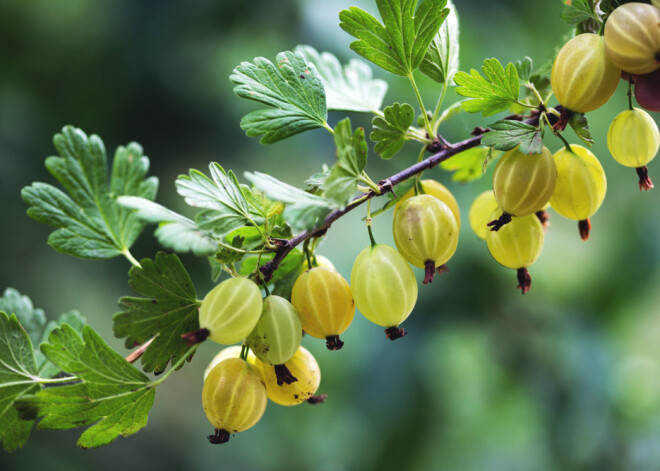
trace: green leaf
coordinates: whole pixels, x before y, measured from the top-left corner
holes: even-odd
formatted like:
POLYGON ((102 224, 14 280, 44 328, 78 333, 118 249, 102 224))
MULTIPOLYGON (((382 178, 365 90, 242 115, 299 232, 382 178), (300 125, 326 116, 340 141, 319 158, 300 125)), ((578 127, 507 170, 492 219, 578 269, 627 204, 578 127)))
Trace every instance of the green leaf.
POLYGON ((425 56, 420 66, 420 71, 438 83, 448 82, 449 85, 453 84, 453 76, 458 71, 459 63, 459 22, 456 8, 451 0, 447 0, 446 6, 449 8, 449 14, 431 43, 425 56))
POLYGON ((573 113, 569 119, 569 123, 576 135, 588 146, 594 145, 594 141, 589 130, 588 121, 584 113, 573 113))
MULTIPOLYGON (((73 328, 77 333, 82 334, 82 329, 87 323, 85 318, 77 310, 73 310, 66 313, 61 314, 57 320, 48 322, 44 330, 41 342, 47 342, 50 334, 53 330, 66 324, 73 328)), ((43 378, 52 378, 58 375, 61 371, 57 367, 47 360, 40 350, 36 350, 35 355, 39 369, 39 375, 43 378)))
POLYGON ((390 159, 401 150, 406 139, 406 133, 408 129, 412 124, 414 120, 414 110, 411 105, 396 103, 385 108, 383 117, 377 116, 372 120, 373 130, 369 138, 376 143, 374 151, 384 159, 390 159))
POLYGON ((453 156, 445 161, 441 162, 440 167, 444 170, 454 172, 452 176, 452 180, 457 182, 466 183, 470 182, 482 177, 485 173, 489 152, 488 147, 473 147, 453 156))
POLYGON ((569 24, 574 25, 579 24, 592 19, 600 23, 600 20, 593 10, 592 1, 590 0, 573 0, 570 5, 566 5, 559 16, 569 24))
POLYGON ((213 254, 217 247, 217 242, 208 234, 199 228, 195 222, 159 204, 141 197, 123 196, 117 200, 121 206, 135 210, 136 217, 147 223, 158 223, 159 225, 154 234, 162 245, 177 252, 192 252, 196 255, 206 255, 213 254))
POLYGON ((471 69, 470 74, 463 72, 457 72, 454 77, 455 82, 460 86, 455 89, 458 94, 472 99, 463 102, 464 109, 469 112, 481 112, 483 116, 489 116, 507 110, 518 101, 519 91, 519 76, 514 64, 509 63, 505 69, 497 59, 491 58, 484 61, 482 68, 485 78, 475 69, 471 69))
POLYGON ((537 154, 541 153, 543 146, 543 127, 538 128, 529 124, 523 122, 511 120, 501 120, 489 126, 491 130, 483 136, 481 144, 503 151, 509 150, 519 146, 520 152, 527 154, 537 154))
POLYGON ((284 218, 294 231, 299 232, 320 227, 323 223, 326 216, 336 207, 332 202, 289 185, 269 175, 258 172, 246 172, 245 177, 260 191, 272 200, 284 203, 285 207, 283 214, 284 218))
POLYGON ((176 255, 159 252, 154 261, 144 258, 140 263, 142 267, 132 267, 129 272, 129 286, 144 297, 122 297, 119 301, 121 312, 113 316, 113 331, 116 337, 121 338, 126 337, 126 346, 131 347, 145 342, 156 335, 155 339, 148 347, 142 357, 142 365, 145 372, 163 372, 169 362, 175 363, 186 353, 189 347, 181 335, 199 329, 198 314, 199 304, 192 281, 179 259, 176 255))
POLYGON ((22 295, 16 290, 12 288, 7 288, 0 299, 0 311, 4 312, 10 315, 15 314, 19 322, 30 338, 31 343, 36 346, 40 343, 46 323, 46 317, 44 311, 40 309, 35 309, 32 302, 29 297, 22 295))
POLYGON ((372 70, 366 63, 358 59, 351 59, 343 68, 337 57, 328 52, 320 53, 310 46, 300 45, 296 47, 295 52, 302 54, 308 62, 314 65, 324 85, 328 110, 343 110, 361 112, 373 112, 380 109, 383 99, 388 87, 385 81, 372 78, 372 70))
POLYGON ((263 57, 254 58, 254 63, 243 62, 233 70, 229 80, 236 84, 234 92, 240 97, 259 102, 271 108, 248 113, 241 121, 241 126, 249 136, 262 136, 261 143, 270 144, 311 129, 326 126, 327 112, 324 86, 314 66, 302 54, 287 51, 277 54, 276 64, 263 57))
POLYGON ((366 12, 354 6, 340 12, 340 27, 358 40, 350 44, 351 49, 364 58, 394 74, 406 76, 419 67, 426 54, 428 48, 450 10, 443 9, 447 0, 424 0, 415 11, 417 0, 376 0, 377 5, 383 24, 366 12))
POLYGON ((532 73, 533 67, 533 60, 527 56, 521 60, 517 60, 514 64, 516 68, 519 78, 520 82, 525 82, 529 81, 532 73))
POLYGON ((78 445, 84 448, 98 447, 109 443, 118 437, 131 435, 146 425, 148 413, 152 406, 155 395, 154 384, 120 355, 105 344, 101 337, 88 326, 83 327, 82 337, 66 324, 50 332, 49 343, 41 345, 41 350, 54 365, 65 372, 75 374, 76 380, 74 384, 46 388, 16 401, 16 406, 24 416, 31 415, 43 417, 37 428, 41 430, 65 430, 82 426, 89 426, 79 438, 78 445))
POLYGON ((358 128, 352 134, 350 119, 346 118, 338 123, 335 128, 334 139, 337 152, 337 161, 333 166, 323 184, 324 190, 324 197, 335 202, 340 207, 344 207, 356 192, 358 182, 366 165, 368 149, 363 128, 358 128))
POLYGON ((49 237, 48 243, 60 252, 83 258, 100 259, 111 258, 128 250, 143 229, 143 223, 129 211, 116 204, 116 198, 122 195, 132 195, 154 200, 157 188, 156 177, 145 178, 149 165, 148 157, 143 156, 140 144, 133 143, 118 148, 115 153, 109 185, 106 153, 104 145, 100 138, 94 135, 88 137, 83 131, 72 126, 65 126, 60 134, 55 135, 54 144, 60 156, 46 158, 46 167, 65 189, 69 195, 49 184, 36 182, 22 190, 22 198, 29 206, 28 215, 38 221, 57 228, 49 237))
POLYGON ((253 200, 255 197, 248 188, 241 187, 232 171, 226 172, 218 163, 210 163, 211 178, 196 170, 190 170, 189 176, 181 175, 176 181, 177 191, 184 199, 187 204, 195 208, 206 208, 197 214, 195 220, 198 227, 219 240, 231 232, 246 225, 258 225, 263 224, 265 215, 263 209, 251 204, 246 197, 247 192, 253 200))
POLYGON ((6 451, 11 452, 25 445, 29 436, 34 420, 22 420, 13 405, 15 401, 27 395, 35 393, 39 390, 37 366, 33 353, 32 343, 27 333, 19 322, 17 316, 13 314, 10 316, 0 311, 0 438, 6 451))

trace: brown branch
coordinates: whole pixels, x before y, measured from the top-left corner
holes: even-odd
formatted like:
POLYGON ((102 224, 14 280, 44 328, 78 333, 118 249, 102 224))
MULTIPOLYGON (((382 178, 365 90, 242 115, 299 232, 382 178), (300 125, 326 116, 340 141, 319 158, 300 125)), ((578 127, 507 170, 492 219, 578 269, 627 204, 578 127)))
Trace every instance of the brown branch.
POLYGON ((288 240, 278 240, 279 247, 273 259, 260 268, 263 278, 267 282, 271 279, 274 272, 285 257, 298 245, 311 238, 323 235, 335 221, 372 198, 376 196, 381 196, 393 190, 394 186, 424 171, 434 167, 453 156, 461 152, 479 145, 483 136, 480 134, 455 144, 448 144, 445 148, 425 159, 379 182, 378 192, 371 190, 358 196, 344 208, 333 211, 327 215, 322 226, 311 231, 305 231, 288 240))

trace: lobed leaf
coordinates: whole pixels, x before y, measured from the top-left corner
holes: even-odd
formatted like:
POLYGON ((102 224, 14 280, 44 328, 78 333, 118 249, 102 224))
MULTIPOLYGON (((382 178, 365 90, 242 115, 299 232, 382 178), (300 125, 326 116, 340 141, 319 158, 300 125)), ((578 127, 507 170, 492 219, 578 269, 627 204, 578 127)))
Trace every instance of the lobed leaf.
POLYGON ((177 190, 189 206, 204 209, 196 214, 195 223, 200 229, 217 239, 221 239, 231 232, 246 225, 260 225, 268 215, 264 207, 258 207, 255 202, 256 198, 249 189, 240 185, 232 171, 226 172, 218 163, 210 163, 211 178, 196 170, 191 169, 188 176, 182 175, 176 181, 177 190))
POLYGON ((537 154, 541 153, 543 146, 543 127, 536 127, 523 122, 511 120, 501 120, 489 126, 491 130, 484 135, 481 142, 485 145, 500 150, 506 151, 519 146, 520 152, 527 154, 537 154))
POLYGON ((46 158, 46 167, 65 189, 66 193, 48 184, 36 182, 22 190, 22 197, 29 206, 28 215, 38 221, 57 228, 49 237, 48 243, 58 251, 82 258, 100 259, 111 258, 128 250, 143 229, 143 223, 127 210, 117 204, 116 199, 122 195, 140 196, 149 199, 154 199, 157 188, 156 177, 145 178, 149 167, 149 159, 142 155, 142 147, 135 142, 116 150, 109 184, 106 151, 100 137, 93 135, 89 137, 81 130, 72 126, 65 126, 60 134, 55 135, 54 142, 60 156, 46 158))
POLYGON ((328 52, 320 53, 310 46, 300 45, 296 47, 295 52, 303 55, 308 62, 314 65, 324 85, 327 105, 328 110, 343 110, 361 112, 373 112, 380 109, 383 99, 388 87, 385 81, 372 78, 372 71, 366 63, 358 59, 353 59, 343 66, 335 56, 328 52))
POLYGON ((356 7, 340 12, 341 28, 358 40, 349 45, 356 53, 393 74, 406 76, 419 67, 427 52, 428 48, 450 10, 443 8, 447 0, 424 0, 415 11, 417 0, 375 0, 383 22, 382 24, 370 14, 356 7))
POLYGON ((366 166, 368 147, 364 137, 364 128, 358 128, 352 134, 350 119, 346 118, 338 123, 335 128, 334 140, 337 151, 337 162, 333 165, 327 178, 323 181, 324 197, 334 202, 340 207, 344 207, 356 192, 358 182, 366 166))
POLYGON ((214 253, 218 244, 211 236, 198 227, 194 221, 171 210, 159 204, 141 197, 123 196, 117 199, 121 206, 135 210, 136 217, 147 223, 155 223, 159 224, 154 234, 162 245, 177 252, 192 252, 196 255, 209 255, 214 253))
POLYGON ((147 417, 155 396, 154 384, 120 355, 105 344, 101 337, 88 326, 83 326, 82 337, 71 327, 65 324, 51 331, 48 343, 42 344, 41 349, 45 356, 62 371, 75 374, 75 382, 46 388, 17 400, 15 404, 22 416, 42 417, 37 429, 44 430, 65 430, 83 426, 90 426, 79 436, 78 445, 84 448, 98 447, 109 443, 118 437, 131 435, 146 425, 147 417))
POLYGON ((88 137, 82 130, 66 125, 60 134, 55 135, 54 142, 60 156, 46 158, 46 167, 65 189, 67 193, 45 183, 34 183, 21 191, 23 199, 29 206, 28 215, 37 221, 58 228, 48 237, 48 242, 55 250, 82 258, 102 259, 116 256, 128 250, 143 229, 143 223, 128 211, 116 204, 116 198, 122 195, 133 195, 151 199, 155 197, 159 181, 154 177, 146 178, 150 160, 142 155, 142 147, 135 143, 117 149, 113 163, 112 174, 108 185, 108 165, 103 141, 96 135, 88 137))
POLYGON ((175 364, 187 351, 188 345, 181 335, 199 329, 198 312, 199 304, 192 281, 179 259, 176 255, 159 252, 154 260, 144 259, 140 262, 141 267, 132 267, 129 272, 129 286, 144 297, 122 297, 119 301, 119 306, 122 311, 113 316, 113 332, 117 338, 126 338, 126 344, 129 348, 155 338, 142 356, 142 365, 145 372, 163 372, 170 361, 175 364))
POLYGON ((469 112, 481 112, 483 116, 489 116, 509 109, 512 105, 516 104, 519 96, 519 77, 515 64, 509 63, 505 69, 497 59, 491 58, 484 61, 482 68, 485 78, 476 69, 471 69, 470 74, 463 72, 457 72, 453 78, 458 86, 455 90, 458 94, 472 99, 463 102, 463 108, 469 112))
POLYGON ((420 71, 436 82, 441 83, 446 83, 453 85, 453 76, 458 71, 459 63, 459 22, 456 8, 451 0, 447 0, 446 5, 449 10, 449 13, 435 37, 434 37, 420 66, 420 71))
POLYGON ((475 147, 459 153, 440 163, 440 167, 445 170, 453 172, 452 180, 457 182, 466 183, 470 182, 482 177, 485 173, 487 161, 489 160, 490 149, 486 147, 475 147))
POLYGON ((412 124, 414 120, 414 110, 411 105, 395 103, 394 105, 386 107, 383 116, 377 116, 372 120, 373 130, 369 138, 376 143, 374 151, 384 159, 390 159, 401 150, 406 139, 406 133, 408 129, 412 124))
POLYGON ((270 199, 284 203, 283 217, 295 232, 314 229, 321 226, 325 218, 336 206, 330 201, 287 184, 269 175, 258 172, 246 172, 245 177, 261 192, 270 199))
POLYGON ((262 136, 261 143, 270 144, 310 129, 326 126, 327 110, 324 86, 313 64, 301 54, 287 51, 277 55, 275 64, 263 57, 254 58, 254 63, 243 62, 233 70, 229 80, 236 84, 234 91, 238 96, 264 104, 270 108, 248 113, 241 121, 241 126, 249 136, 262 136))
POLYGON ((28 335, 15 314, 9 316, 4 312, 0 312, 0 438, 6 451, 11 452, 25 445, 28 439, 34 420, 22 420, 13 405, 18 399, 39 391, 37 364, 34 357, 32 343, 28 335))

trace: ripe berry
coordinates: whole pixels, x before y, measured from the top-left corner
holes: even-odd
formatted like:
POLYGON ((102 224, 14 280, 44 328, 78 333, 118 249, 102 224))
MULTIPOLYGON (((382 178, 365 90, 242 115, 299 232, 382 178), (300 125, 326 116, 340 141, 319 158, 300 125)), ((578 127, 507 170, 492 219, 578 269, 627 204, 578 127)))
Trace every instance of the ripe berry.
POLYGON ((427 194, 415 196, 406 200, 394 215, 393 222, 393 235, 397 248, 406 260, 415 266, 425 268, 426 274, 424 284, 432 281, 436 267, 442 266, 449 260, 456 250, 458 242, 458 229, 456 221, 449 207, 436 197, 427 194))
POLYGON ((473 231, 479 239, 485 240, 488 229, 487 224, 490 220, 492 213, 498 209, 497 201, 492 190, 487 190, 478 195, 475 199, 470 209, 469 216, 470 224, 473 231))
POLYGON ((302 273, 297 279, 292 290, 291 301, 299 315, 303 330, 313 337, 327 340, 327 348, 333 350, 339 349, 344 345, 339 337, 349 326, 354 316, 355 306, 352 295, 351 288, 343 277, 336 271, 323 267, 316 267, 302 273))
POLYGON ((319 365, 311 353, 301 345, 294 355, 288 360, 284 364, 287 368, 298 380, 290 384, 282 384, 278 383, 277 377, 272 367, 258 359, 256 361, 256 366, 263 376, 267 394, 270 400, 280 405, 291 406, 299 404, 313 397, 317 390, 320 384, 321 376, 319 365))
MULTIPOLYGON (((518 282, 523 294, 529 291, 531 280, 527 268, 533 264, 539 256, 543 247, 544 237, 543 227, 536 215, 532 214, 527 216, 513 218, 511 222, 503 227, 498 231, 488 231, 486 239, 488 250, 496 261, 506 267, 517 270, 518 282)), ((499 211, 496 211, 492 216, 497 218, 499 211)))
POLYGON ((648 74, 636 76, 634 90, 635 98, 641 107, 649 111, 660 112, 660 69, 648 74))
POLYGON ((554 62, 551 75, 551 82, 553 91, 559 103, 569 110, 584 113, 595 110, 605 104, 616 90, 620 75, 620 70, 610 59, 605 51, 603 38, 593 33, 585 33, 574 37, 561 48, 554 62))
POLYGON ((606 194, 607 184, 604 170, 598 159, 587 149, 578 145, 572 145, 570 150, 563 148, 554 154, 557 170, 557 180, 554 192, 550 200, 550 204, 555 211, 562 216, 579 221, 580 233, 584 241, 588 238, 591 225, 589 219, 598 209, 602 203, 606 194))
POLYGON ((367 319, 376 324, 385 327, 387 337, 393 340, 406 334, 403 330, 397 327, 411 314, 416 302, 418 291, 417 283, 412 270, 404 258, 392 247, 380 243, 366 248, 357 257, 352 267, 351 278, 356 305, 359 310, 367 319))
POLYGON ((199 309, 199 320, 200 328, 208 330, 208 337, 215 342, 227 345, 237 343, 249 335, 256 325, 261 314, 262 304, 261 292, 255 283, 244 277, 236 277, 223 281, 211 290, 205 297, 199 309))
POLYGON ((206 416, 217 431, 214 435, 209 436, 210 443, 223 443, 229 440, 229 434, 247 430, 258 422, 265 412, 267 401, 266 387, 260 375, 254 366, 239 358, 231 358, 221 362, 212 369, 204 382, 202 393, 202 403, 206 416))
MULTIPOLYGON (((435 180, 429 179, 425 179, 420 182, 424 193, 433 196, 437 198, 448 206, 455 218, 459 230, 461 221, 460 214, 460 210, 456 199, 448 188, 435 180)), ((415 189, 413 187, 401 197, 395 206, 394 211, 396 213, 403 203, 407 200, 415 196, 415 189)))
MULTIPOLYGON (((218 364, 227 359, 232 358, 240 358, 240 354, 243 347, 240 345, 235 345, 226 347, 221 350, 216 355, 207 366, 205 370, 203 378, 205 380, 212 369, 218 364)), ((252 351, 248 350, 247 361, 254 366, 256 358, 252 351)))
POLYGON ((300 345, 302 334, 302 328, 298 313, 290 302, 280 296, 270 295, 263 300, 263 308, 261 317, 254 329, 246 339, 246 344, 262 362, 275 366, 279 382, 292 382, 297 379, 282 365, 294 355, 300 345))
POLYGON ((533 214, 543 208, 548 202, 554 190, 557 174, 555 163, 551 153, 547 148, 543 146, 542 153, 529 155, 521 153, 517 148, 504 153, 493 172, 493 191, 499 208, 505 213, 496 221, 491 221, 488 225, 493 226, 492 230, 497 230, 513 216, 518 217, 533 214))
POLYGON ((607 138, 608 147, 614 159, 623 166, 636 168, 639 178, 640 190, 648 190, 654 187, 647 173, 646 166, 655 156, 660 146, 660 135, 657 124, 647 112, 639 108, 635 108, 631 110, 625 110, 615 117, 609 128, 607 138))
POLYGON ((605 48, 611 60, 618 67, 627 72, 634 74, 646 74, 660 68, 660 9, 652 5, 636 2, 631 2, 620 6, 611 13, 606 22, 604 32, 605 48))

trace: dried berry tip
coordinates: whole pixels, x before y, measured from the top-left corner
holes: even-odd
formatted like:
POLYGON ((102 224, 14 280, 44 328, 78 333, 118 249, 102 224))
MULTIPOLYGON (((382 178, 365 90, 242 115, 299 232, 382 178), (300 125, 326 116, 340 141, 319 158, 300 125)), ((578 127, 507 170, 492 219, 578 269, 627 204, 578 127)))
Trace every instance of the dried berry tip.
POLYGON ((637 173, 639 177, 639 185, 640 191, 648 191, 654 187, 653 183, 648 174, 648 168, 645 166, 636 168, 637 173))
POLYGON ((228 442, 230 438, 230 434, 227 430, 221 429, 215 429, 215 433, 207 437, 211 444, 220 444, 228 442))
POLYGON ((202 342, 206 340, 210 334, 209 329, 203 328, 196 331, 189 332, 181 335, 181 338, 187 341, 189 347, 202 342))
POLYGON ((521 288, 522 294, 526 294, 530 290, 531 284, 531 276, 526 268, 521 268, 517 270, 517 274, 518 284, 517 288, 521 288))
POLYGON ((338 350, 342 348, 344 344, 344 342, 340 340, 339 336, 337 335, 335 336, 330 336, 326 337, 326 345, 329 350, 338 350))
POLYGON ((491 227, 490 231, 497 231, 503 226, 508 223, 512 221, 512 217, 509 213, 504 212, 498 219, 491 221, 486 226, 491 227))
POLYGON ((590 233, 591 226, 590 219, 588 218, 584 220, 580 220, 578 223, 579 232, 581 237, 584 241, 588 240, 590 233))
POLYGON ((395 326, 385 329, 386 337, 392 341, 393 341, 406 335, 407 334, 403 328, 399 328, 398 326, 395 326))
POLYGON ((559 131, 564 131, 570 119, 574 112, 562 107, 560 114, 559 120, 553 125, 553 130, 555 133, 559 131))
POLYGON ((449 272, 449 268, 447 264, 440 265, 442 266, 437 267, 436 271, 438 275, 441 275, 449 272))
POLYGON ((535 214, 541 223, 544 229, 548 227, 549 226, 549 222, 550 216, 548 212, 544 210, 540 210, 535 213, 535 214))
POLYGON ((291 384, 299 380, 295 377, 294 377, 288 368, 283 364, 279 365, 274 365, 274 368, 277 379, 277 384, 280 386, 284 384, 291 384))
POLYGON ((425 263, 425 277, 423 283, 423 284, 427 284, 433 281, 434 276, 436 267, 435 266, 435 262, 431 260, 427 260, 425 263))
POLYGON ((313 405, 323 403, 325 402, 327 398, 327 394, 323 394, 319 395, 314 395, 310 397, 307 401, 308 403, 313 405))

